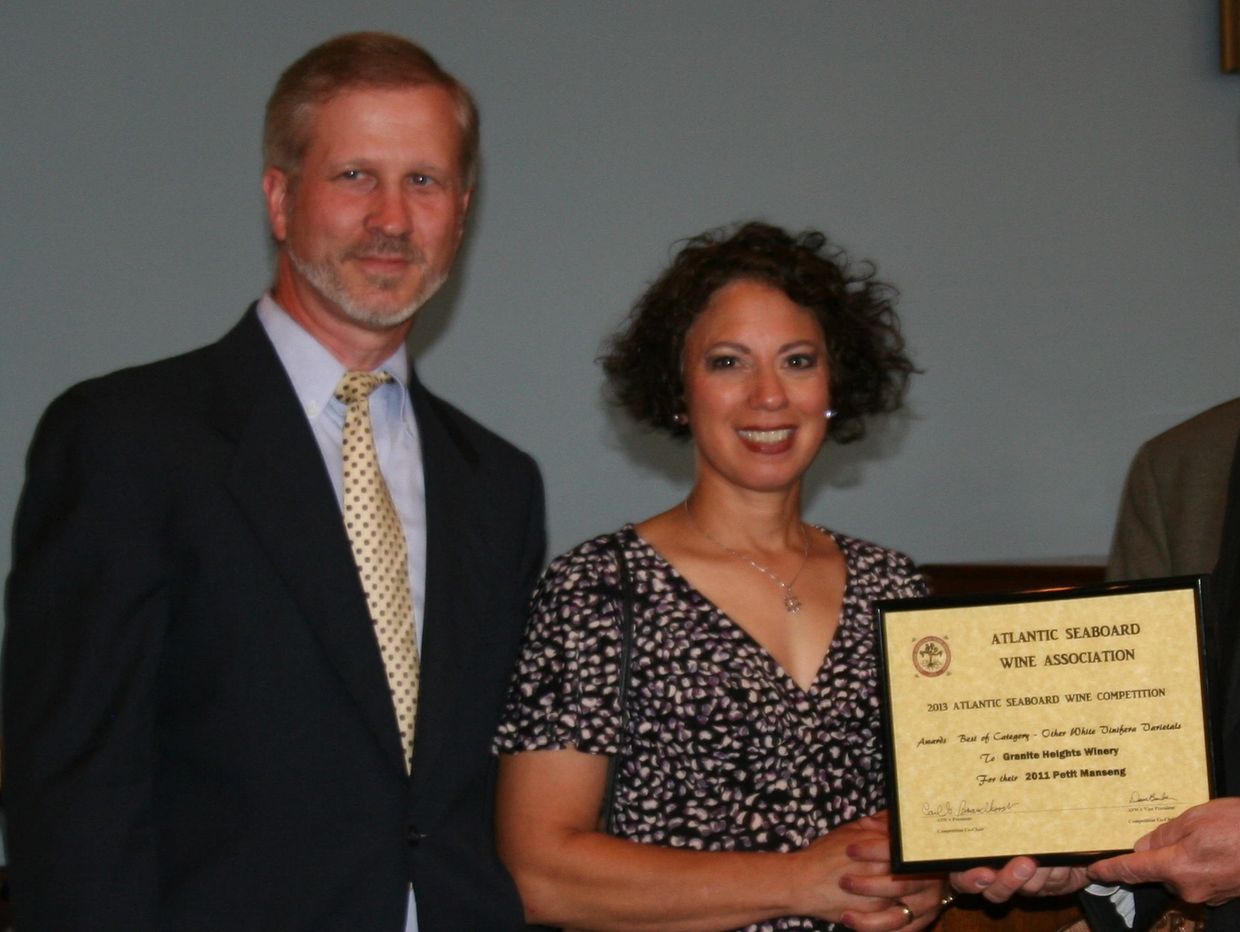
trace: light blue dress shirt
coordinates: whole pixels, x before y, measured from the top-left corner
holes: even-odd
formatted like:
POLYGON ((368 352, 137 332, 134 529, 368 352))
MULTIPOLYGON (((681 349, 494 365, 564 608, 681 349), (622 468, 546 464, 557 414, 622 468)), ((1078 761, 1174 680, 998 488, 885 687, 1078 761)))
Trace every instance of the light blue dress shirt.
MULTIPOLYGON (((408 390, 409 360, 403 346, 376 369, 392 376, 394 381, 380 385, 370 396, 372 427, 380 467, 401 520, 407 544, 410 583, 414 606, 416 638, 421 651, 425 594, 426 538, 425 488, 419 434, 408 390)), ((342 463, 342 433, 346 406, 334 397, 334 389, 347 368, 284 311, 268 293, 258 302, 257 315, 285 370, 322 453, 339 507, 343 508, 342 463)), ((418 932, 413 889, 410 890, 405 932, 418 932)))

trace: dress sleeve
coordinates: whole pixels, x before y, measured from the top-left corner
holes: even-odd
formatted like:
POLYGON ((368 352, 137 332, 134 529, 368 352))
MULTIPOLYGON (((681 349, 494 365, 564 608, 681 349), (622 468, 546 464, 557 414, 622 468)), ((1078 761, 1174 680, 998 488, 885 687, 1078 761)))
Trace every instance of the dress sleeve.
POLYGON ((895 591, 892 596, 901 598, 910 597, 923 597, 929 595, 929 589, 924 577, 911 559, 902 553, 892 551, 892 581, 895 591))
POLYGON ((570 748, 592 754, 613 754, 618 752, 619 720, 617 705, 621 637, 616 562, 606 536, 582 545, 550 563, 533 595, 521 650, 494 746, 497 753, 570 748))
POLYGON ((863 581, 870 600, 923 597, 929 594, 929 588, 924 577, 911 558, 899 551, 864 541, 854 540, 856 565, 851 568, 863 581))

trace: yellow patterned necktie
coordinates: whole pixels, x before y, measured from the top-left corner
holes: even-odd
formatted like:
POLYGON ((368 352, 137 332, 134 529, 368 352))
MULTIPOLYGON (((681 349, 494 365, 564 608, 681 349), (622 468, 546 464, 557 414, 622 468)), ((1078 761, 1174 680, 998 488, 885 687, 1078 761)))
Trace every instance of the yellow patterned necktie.
POLYGON ((379 467, 370 416, 369 396, 379 385, 393 380, 387 373, 346 372, 333 393, 347 407, 342 435, 344 520, 379 645, 398 722, 407 772, 411 766, 419 686, 419 665, 405 538, 400 520, 379 467))

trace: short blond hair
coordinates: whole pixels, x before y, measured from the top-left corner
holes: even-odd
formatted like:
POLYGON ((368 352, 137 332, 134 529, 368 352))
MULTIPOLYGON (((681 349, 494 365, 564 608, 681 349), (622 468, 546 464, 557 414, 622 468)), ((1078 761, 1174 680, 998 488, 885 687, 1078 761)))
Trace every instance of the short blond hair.
POLYGON ((431 85, 441 87, 452 93, 462 134, 461 171, 467 188, 472 189, 477 181, 479 154, 479 119, 476 104, 468 89, 443 69, 425 49, 400 36, 378 32, 359 32, 337 36, 313 48, 288 67, 279 78, 266 106, 263 139, 264 168, 277 168, 291 175, 297 175, 309 143, 309 125, 315 109, 344 90, 405 88, 431 85))

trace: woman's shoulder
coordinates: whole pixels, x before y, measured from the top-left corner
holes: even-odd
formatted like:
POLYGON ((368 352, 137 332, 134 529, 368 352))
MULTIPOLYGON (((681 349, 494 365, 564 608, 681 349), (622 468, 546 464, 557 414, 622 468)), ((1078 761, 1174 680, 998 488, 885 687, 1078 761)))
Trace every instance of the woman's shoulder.
POLYGON ((870 541, 839 532, 819 527, 833 538, 844 555, 851 575, 878 573, 893 576, 900 580, 922 580, 913 560, 905 553, 870 541))
POLYGON ((616 530, 591 537, 554 557, 548 564, 548 574, 553 568, 558 571, 583 567, 596 567, 603 563, 616 563, 616 547, 623 547, 626 551, 630 549, 637 538, 632 524, 626 524, 616 530))
POLYGON ((552 559, 543 574, 539 590, 565 591, 602 586, 612 588, 616 584, 619 567, 618 550, 622 549, 628 557, 638 540, 632 525, 627 524, 616 530, 587 539, 552 559))

